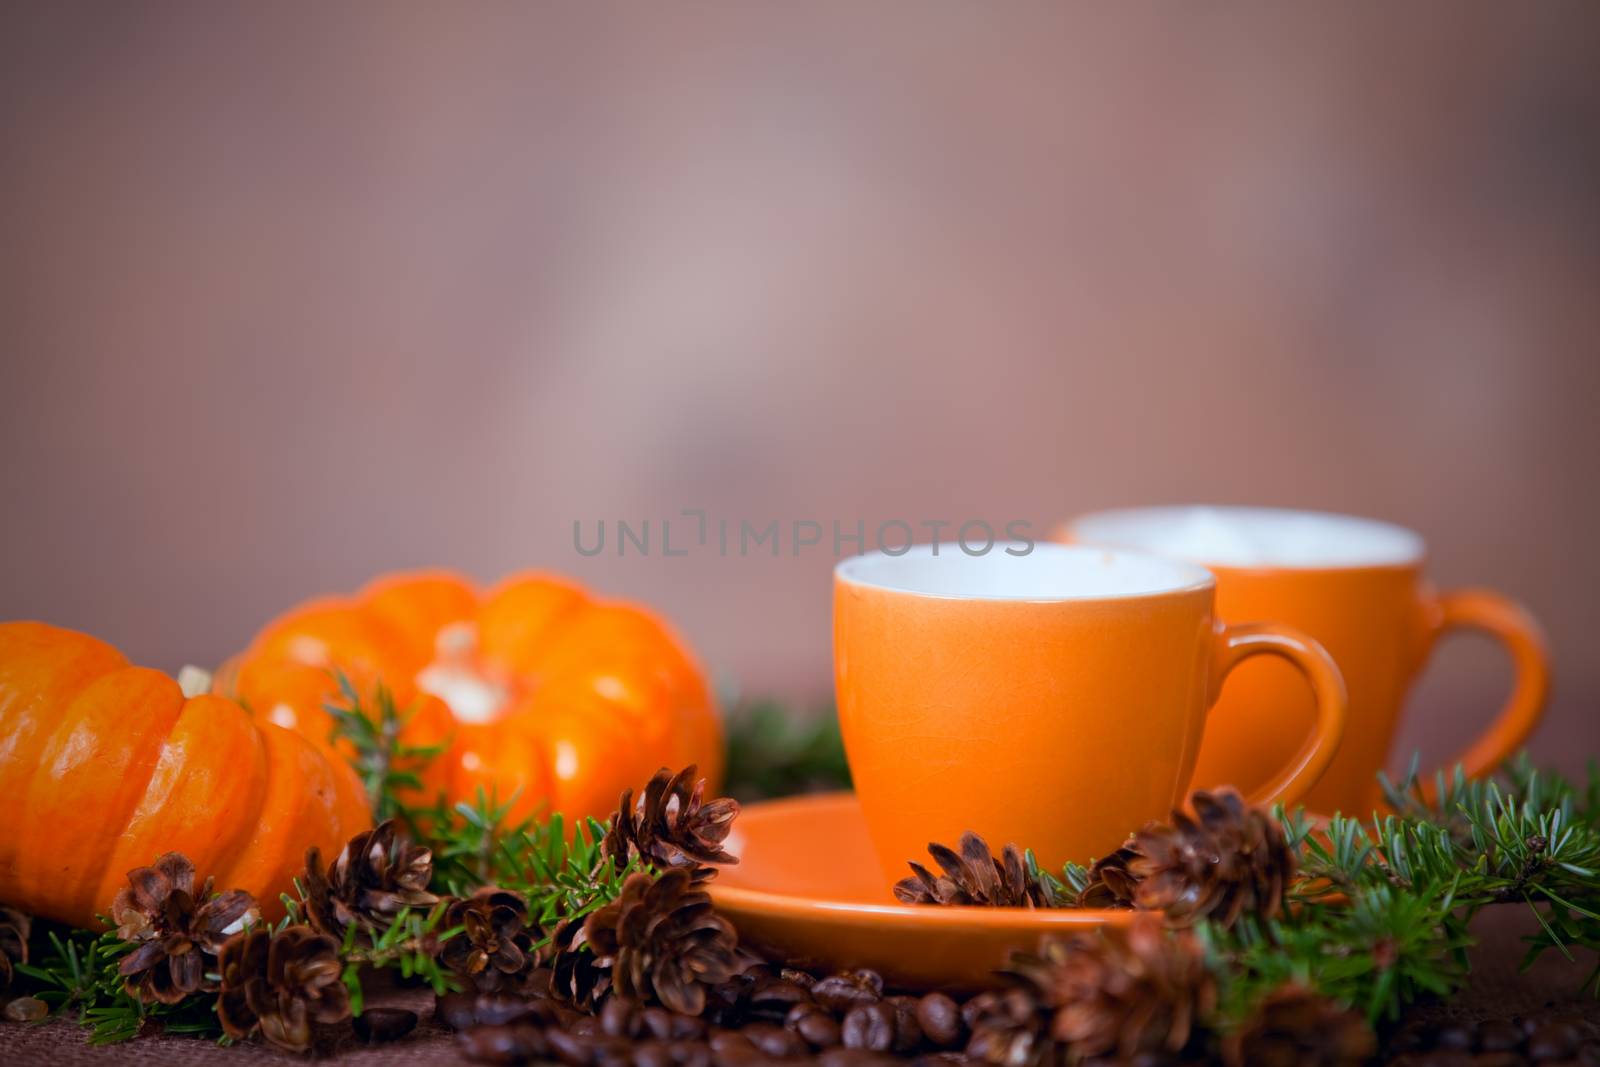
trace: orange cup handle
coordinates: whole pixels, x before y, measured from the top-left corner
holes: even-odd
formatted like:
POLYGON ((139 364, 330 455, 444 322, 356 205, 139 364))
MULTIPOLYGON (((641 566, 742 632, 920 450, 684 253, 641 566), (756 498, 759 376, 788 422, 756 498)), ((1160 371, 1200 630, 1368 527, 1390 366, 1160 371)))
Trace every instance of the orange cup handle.
POLYGON ((1540 625, 1517 603, 1491 590, 1465 589, 1442 593, 1438 598, 1439 630, 1470 629, 1481 631, 1498 639, 1509 650, 1515 673, 1513 690, 1505 706, 1487 729, 1456 761, 1470 778, 1493 772, 1525 742, 1541 718, 1550 684, 1550 659, 1540 625))
POLYGON ((1287 660, 1300 670, 1313 689, 1316 706, 1316 724, 1311 736, 1289 764, 1247 798, 1250 803, 1265 806, 1277 804, 1291 805, 1299 801, 1327 770, 1343 737, 1347 711, 1347 697, 1344 681, 1333 659, 1316 640, 1292 628, 1269 622, 1222 626, 1218 633, 1218 654, 1212 694, 1214 701, 1227 674, 1242 661, 1254 655, 1271 654, 1287 660))

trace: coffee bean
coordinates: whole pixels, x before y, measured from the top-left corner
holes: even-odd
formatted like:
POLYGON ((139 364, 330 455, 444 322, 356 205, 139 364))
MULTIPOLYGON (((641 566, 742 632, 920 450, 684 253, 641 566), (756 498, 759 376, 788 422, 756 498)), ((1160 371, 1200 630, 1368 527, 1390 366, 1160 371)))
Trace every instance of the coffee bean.
POLYGON ((354 1031, 358 1038, 367 1043, 394 1041, 407 1035, 417 1026, 418 1018, 416 1013, 405 1009, 378 1007, 369 1007, 352 1021, 354 1031))
POLYGON ((953 999, 944 993, 934 992, 923 997, 918 1001, 916 1011, 917 1020, 924 1035, 931 1044, 943 1049, 953 1048, 960 1042, 963 1030, 960 1008, 953 999))
POLYGON ((814 1048, 828 1048, 839 1044, 841 1035, 839 1024, 829 1012, 814 1004, 801 1004, 794 1007, 786 1017, 785 1026, 793 1030, 814 1048))
POLYGON ((778 1025, 770 1023, 757 1022, 746 1026, 742 1032, 749 1041, 761 1052, 767 1056, 777 1059, 783 1059, 802 1055, 809 1051, 805 1043, 797 1034, 778 1025))
POLYGON ((847 1013, 841 1027, 841 1039, 846 1048, 879 1052, 887 1051, 893 1046, 895 1039, 895 1014, 892 1008, 880 1002, 857 1006, 847 1013))
POLYGON ((656 1039, 662 1041, 668 1041, 672 1039, 672 1030, 671 1013, 662 1008, 653 1006, 643 1009, 640 1013, 640 1021, 644 1032, 656 1039))
POLYGON ((434 1022, 451 1030, 462 1031, 467 1030, 477 1023, 475 1007, 475 995, 467 993, 448 993, 436 997, 434 1016, 434 1022))
POLYGON ((884 1003, 891 1008, 893 1015, 894 1034, 893 1051, 903 1054, 912 1051, 921 1045, 923 1040, 923 1032, 917 1017, 918 1002, 915 998, 907 996, 892 996, 885 999, 884 1003))
POLYGON ((827 976, 819 981, 810 989, 812 998, 820 1005, 836 1013, 846 1012, 858 1005, 874 1003, 881 998, 883 986, 881 976, 867 969, 827 976))
POLYGON ((1512 1022, 1503 1020, 1488 1020, 1479 1025, 1477 1031, 1477 1048, 1484 1052, 1497 1052, 1513 1050, 1519 1047, 1522 1043, 1524 1035, 1519 1026, 1512 1022))
POLYGON ((1433 1043, 1435 1048, 1449 1050, 1465 1051, 1473 1049, 1475 1042, 1475 1035, 1470 1024, 1458 1022, 1446 1022, 1435 1029, 1433 1043))
POLYGON ((1578 1035, 1574 1027, 1564 1022, 1547 1022, 1531 1033, 1527 1040, 1526 1051, 1528 1056, 1535 1061, 1559 1060, 1572 1055, 1578 1043, 1578 1035))
POLYGON ((552 1053, 563 1063, 573 1067, 588 1067, 595 1062, 596 1056, 595 1044, 592 1039, 567 1031, 551 1028, 545 1035, 552 1053))
POLYGON ((814 976, 805 971, 791 968, 783 968, 780 972, 781 978, 809 990, 815 984, 816 980, 814 976))
POLYGON ((460 1031, 456 1035, 457 1047, 464 1057, 477 1062, 493 1064, 520 1064, 545 1057, 549 1047, 543 1032, 536 1027, 521 1023, 506 1025, 481 1025, 460 1031))
POLYGON ((961 1020, 966 1030, 973 1030, 980 1019, 999 1012, 1003 1002, 1002 997, 996 992, 985 992, 971 998, 961 1007, 961 1020))
POLYGON ((502 993, 486 993, 477 995, 473 1002, 473 1015, 478 1023, 495 1025, 507 1023, 529 1012, 530 1002, 528 998, 502 993))
POLYGON ((674 1067, 676 1061, 667 1042, 655 1040, 645 1040, 634 1046, 632 1054, 632 1067, 674 1067))
POLYGON ((609 998, 600 1010, 599 1025, 601 1031, 610 1037, 638 1037, 644 1028, 644 1021, 640 1011, 632 1004, 617 997, 609 998))
POLYGON ((11 1000, 5 1004, 3 1015, 10 1022, 35 1022, 44 1018, 48 1013, 48 1006, 40 999, 30 996, 22 996, 11 1000))
POLYGON ((567 1033, 577 1036, 587 1038, 593 1037, 602 1033, 599 1020, 592 1016, 583 1016, 573 1021, 564 1028, 567 1033))
POLYGON ((775 979, 760 983, 752 989, 748 998, 751 1011, 759 1016, 776 1020, 784 1017, 792 1006, 812 999, 808 990, 793 982, 775 979))
POLYGON ((711 1050, 714 1054, 729 1051, 753 1051, 754 1047, 746 1036, 736 1030, 719 1030, 711 1035, 708 1042, 711 1050))
POLYGON ((711 1050, 705 1042, 696 1040, 673 1041, 668 1047, 674 1062, 681 1067, 711 1067, 713 1061, 711 1050))
POLYGON ((763 1067, 772 1062, 752 1047, 731 1046, 721 1051, 712 1053, 712 1061, 715 1067, 763 1067))

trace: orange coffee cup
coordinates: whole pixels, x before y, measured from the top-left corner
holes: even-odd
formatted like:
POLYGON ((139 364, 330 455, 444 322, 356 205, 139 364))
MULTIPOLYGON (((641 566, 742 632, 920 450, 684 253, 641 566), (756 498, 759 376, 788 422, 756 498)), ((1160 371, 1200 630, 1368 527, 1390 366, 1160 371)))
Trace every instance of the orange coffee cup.
POLYGON ((1288 660, 1305 675, 1316 710, 1316 729, 1287 754, 1251 798, 1261 803, 1298 801, 1327 767, 1342 735, 1346 700, 1337 668, 1315 641, 1274 622, 1231 627, 1214 617, 1215 581, 1198 565, 1139 553, 1038 544, 1031 547, 998 545, 984 555, 969 555, 956 546, 914 546, 900 554, 872 553, 840 562, 834 573, 834 654, 838 709, 851 772, 876 851, 890 882, 905 875, 907 860, 924 860, 929 841, 952 842, 971 829, 997 849, 1009 841, 1032 849, 1049 866, 1106 855, 1148 820, 1165 817, 1188 792, 1208 715, 1224 677, 1245 658, 1265 653, 1288 660))
MULTIPOLYGON (((1511 654, 1517 676, 1511 697, 1491 726, 1457 759, 1471 776, 1491 771, 1524 742, 1540 718, 1548 689, 1549 661, 1538 625, 1521 607, 1496 593, 1473 589, 1438 593, 1424 577, 1425 546, 1420 535, 1388 523, 1332 514, 1266 508, 1174 507, 1108 511, 1079 517, 1057 530, 1058 540, 1156 552, 1202 564, 1216 575, 1218 610, 1230 618, 1272 618, 1297 627, 1320 642, 1338 663, 1349 693, 1349 717, 1344 739, 1326 774, 1306 796, 1306 805, 1322 813, 1368 814, 1381 800, 1375 774, 1386 766, 1407 693, 1439 636, 1451 628, 1478 629, 1501 639, 1511 654)), ((1217 724, 1201 746, 1195 780, 1202 787, 1230 783, 1246 790, 1268 779, 1285 758, 1302 748, 1318 717, 1292 672, 1268 663, 1248 667, 1229 678, 1217 705, 1217 724)))

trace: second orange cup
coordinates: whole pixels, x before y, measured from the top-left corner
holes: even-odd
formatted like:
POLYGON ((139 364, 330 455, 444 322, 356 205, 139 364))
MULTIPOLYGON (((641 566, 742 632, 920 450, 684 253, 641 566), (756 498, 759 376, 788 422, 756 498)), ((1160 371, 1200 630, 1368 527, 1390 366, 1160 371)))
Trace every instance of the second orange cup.
POLYGON ((900 554, 872 553, 844 561, 835 569, 834 656, 839 714, 851 772, 888 887, 932 841, 954 842, 966 829, 978 832, 996 848, 1009 841, 1032 848, 1047 866, 1104 856, 1147 821, 1166 816, 1189 789, 1208 713, 1228 672, 1244 658, 1266 653, 1290 662, 1306 677, 1315 707, 1315 728, 1271 773, 1250 799, 1262 803, 1299 801, 1328 766, 1344 732, 1345 694, 1338 670, 1316 641, 1271 621, 1232 626, 1215 618, 1215 580, 1198 565, 1140 553, 1040 544, 969 555, 954 546, 914 546, 900 554))
MULTIPOLYGON (((1451 628, 1478 629, 1507 646, 1517 675, 1513 691, 1495 721, 1457 757, 1469 776, 1491 772, 1526 740, 1540 718, 1549 682, 1549 662, 1539 627, 1522 607, 1494 592, 1476 588, 1438 593, 1426 577, 1423 538, 1399 526, 1350 516, 1270 508, 1192 506, 1141 508, 1084 515, 1055 531, 1059 540, 1158 553, 1203 564, 1216 576, 1219 610, 1235 620, 1258 617, 1282 620, 1315 637, 1337 661, 1349 690, 1350 714, 1345 739, 1328 772, 1304 800, 1316 812, 1364 815, 1382 803, 1375 775, 1386 766, 1411 684, 1419 676, 1436 641, 1451 628)), ((1201 747, 1195 784, 1206 788, 1226 783, 1248 789, 1270 778, 1285 758, 1301 749, 1320 715, 1290 672, 1275 664, 1253 665, 1230 679, 1218 703, 1217 725, 1201 747)))

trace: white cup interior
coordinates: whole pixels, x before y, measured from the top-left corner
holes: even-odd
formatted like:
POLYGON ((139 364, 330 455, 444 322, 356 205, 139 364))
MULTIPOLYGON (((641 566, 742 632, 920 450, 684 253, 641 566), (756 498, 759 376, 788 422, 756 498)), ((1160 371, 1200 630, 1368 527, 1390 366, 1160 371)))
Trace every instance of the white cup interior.
POLYGON ((1350 567, 1400 565, 1418 562, 1426 552, 1421 537, 1408 529, 1384 522, 1338 514, 1270 508, 1221 506, 1183 506, 1113 510, 1086 515, 1070 523, 1074 539, 1082 543, 1157 553, 1205 564, 1239 567, 1350 567))
POLYGON ((968 555, 958 545, 948 544, 913 546, 898 556, 879 551, 843 560, 834 571, 841 580, 867 586, 933 597, 1038 601, 1058 601, 1140 596, 1211 586, 1214 578, 1202 567, 1185 561, 1138 552, 1037 542, 1031 546, 997 544, 983 555, 968 555))

